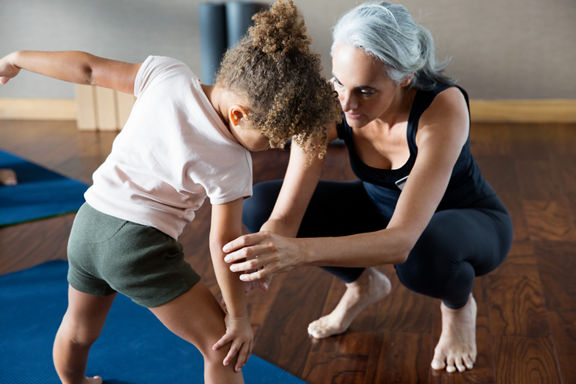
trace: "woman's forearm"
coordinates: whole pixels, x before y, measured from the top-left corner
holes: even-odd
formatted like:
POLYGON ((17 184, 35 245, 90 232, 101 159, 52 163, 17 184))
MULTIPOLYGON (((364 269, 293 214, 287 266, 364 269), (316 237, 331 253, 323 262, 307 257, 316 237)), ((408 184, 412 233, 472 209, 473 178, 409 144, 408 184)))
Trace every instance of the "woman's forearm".
POLYGON ((255 281, 272 275, 276 273, 289 271, 297 266, 311 265, 316 266, 365 267, 388 264, 401 264, 405 261, 415 242, 414 236, 402 230, 386 229, 380 231, 339 237, 305 238, 296 238, 286 237, 270 232, 260 232, 241 236, 225 245, 222 250, 227 254, 224 261, 230 265, 230 270, 234 272, 241 272, 240 279, 244 281, 255 281))
POLYGON ((392 230, 386 230, 340 237, 308 238, 296 239, 300 244, 302 251, 302 257, 300 263, 304 265, 325 266, 360 267, 365 267, 388 264, 400 264, 405 261, 413 245, 413 241, 400 232, 396 233, 392 230))

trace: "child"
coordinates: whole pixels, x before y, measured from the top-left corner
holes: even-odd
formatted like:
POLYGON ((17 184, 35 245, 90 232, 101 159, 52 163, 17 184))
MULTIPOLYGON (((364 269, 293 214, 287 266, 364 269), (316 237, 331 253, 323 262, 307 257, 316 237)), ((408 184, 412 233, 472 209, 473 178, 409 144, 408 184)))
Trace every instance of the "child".
POLYGON ((324 126, 338 118, 338 105, 327 82, 321 76, 318 56, 310 52, 304 22, 292 2, 279 0, 271 9, 256 16, 254 25, 244 39, 226 54, 214 86, 205 85, 182 63, 171 58, 150 56, 143 63, 134 64, 106 59, 81 52, 14 52, 0 60, 0 83, 5 83, 23 69, 71 82, 101 86, 135 94, 137 99, 126 125, 116 138, 109 156, 93 175, 93 184, 85 194, 86 204, 78 211, 69 240, 69 305, 56 336, 53 353, 55 367, 63 383, 102 383, 101 377, 87 378, 85 372, 89 349, 100 333, 116 293, 121 292, 152 311, 166 327, 198 348, 205 358, 205 383, 243 383, 242 375, 238 373, 252 351, 253 337, 242 284, 236 275, 228 270, 223 259, 222 246, 240 235, 242 200, 252 194, 251 152, 280 146, 293 136, 297 143, 308 142, 311 153, 326 145, 324 126), (200 278, 183 259, 182 247, 176 240, 206 197, 212 204, 210 247, 214 268, 227 310, 225 314, 200 278))

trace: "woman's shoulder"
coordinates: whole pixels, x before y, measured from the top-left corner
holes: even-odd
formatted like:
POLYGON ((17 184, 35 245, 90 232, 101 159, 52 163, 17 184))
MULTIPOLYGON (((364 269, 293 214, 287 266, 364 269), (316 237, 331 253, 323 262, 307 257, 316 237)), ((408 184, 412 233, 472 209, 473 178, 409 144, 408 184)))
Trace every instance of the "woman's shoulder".
POLYGON ((439 136, 445 139, 449 136, 456 138, 456 142, 463 144, 468 136, 470 119, 467 97, 461 88, 453 85, 442 90, 436 94, 431 101, 429 106, 422 114, 419 120, 418 129, 420 138, 440 135, 439 136))
POLYGON ((436 117, 444 116, 461 115, 468 118, 469 114, 468 97, 465 90, 458 86, 454 85, 448 85, 431 91, 429 105, 423 113, 421 120, 425 120, 436 117))

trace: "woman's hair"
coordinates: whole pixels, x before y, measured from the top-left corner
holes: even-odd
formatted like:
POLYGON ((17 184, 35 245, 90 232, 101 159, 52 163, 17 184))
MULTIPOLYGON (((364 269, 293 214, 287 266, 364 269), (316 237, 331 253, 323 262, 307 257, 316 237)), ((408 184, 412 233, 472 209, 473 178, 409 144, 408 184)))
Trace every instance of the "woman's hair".
POLYGON ((329 124, 340 119, 340 108, 331 86, 321 74, 320 57, 309 50, 310 40, 306 33, 304 20, 291 0, 278 0, 271 8, 253 16, 254 24, 242 40, 225 54, 215 83, 247 97, 250 107, 248 118, 269 140, 272 148, 283 147, 289 138, 304 146, 309 153, 317 153, 321 158, 326 150, 326 129, 329 124))
POLYGON ((367 52, 383 62, 387 74, 390 78, 399 83, 415 73, 410 86, 419 89, 428 89, 439 83, 445 84, 454 82, 442 72, 447 63, 436 64, 433 38, 428 30, 414 21, 406 9, 400 5, 393 5, 387 2, 366 2, 354 8, 340 18, 333 31, 333 39, 332 52, 336 43, 343 43, 350 44, 367 52))

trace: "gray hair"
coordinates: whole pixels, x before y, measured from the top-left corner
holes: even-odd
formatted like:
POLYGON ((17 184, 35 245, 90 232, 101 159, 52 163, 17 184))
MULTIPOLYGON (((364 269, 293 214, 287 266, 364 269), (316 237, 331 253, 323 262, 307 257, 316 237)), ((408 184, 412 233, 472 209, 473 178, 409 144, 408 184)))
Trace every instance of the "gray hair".
POLYGON ((439 83, 448 84, 454 82, 442 72, 447 63, 436 63, 434 44, 432 36, 428 30, 414 21, 406 9, 400 5, 393 5, 387 2, 366 2, 354 8, 340 18, 333 31, 332 54, 336 43, 347 43, 363 50, 382 61, 388 76, 398 83, 414 74, 410 87, 421 89, 428 89, 439 83))

